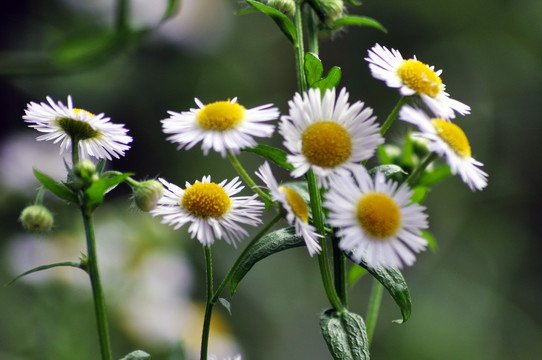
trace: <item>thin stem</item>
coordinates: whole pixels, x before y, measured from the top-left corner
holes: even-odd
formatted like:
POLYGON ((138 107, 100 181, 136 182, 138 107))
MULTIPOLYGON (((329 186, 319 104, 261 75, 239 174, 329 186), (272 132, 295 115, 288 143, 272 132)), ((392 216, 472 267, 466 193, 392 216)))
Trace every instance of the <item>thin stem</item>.
POLYGON ((246 171, 235 155, 228 150, 227 152, 228 158, 237 172, 248 186, 256 193, 259 195, 266 204, 270 204, 273 202, 271 196, 261 190, 246 171))
POLYGON ((272 226, 276 224, 280 219, 284 217, 284 212, 280 212, 259 231, 245 248, 229 271, 224 279, 219 286, 215 292, 211 302, 213 305, 217 302, 222 292, 226 286, 229 282, 232 276, 245 256, 258 240, 266 234, 272 226))
POLYGON ((86 212, 84 208, 82 208, 82 212, 87 243, 88 259, 88 272, 90 277, 94 301, 95 310, 102 360, 111 360, 112 357, 107 320, 105 300, 104 294, 102 289, 98 267, 97 253, 96 249, 94 228, 92 216, 86 212))
POLYGON ((206 306, 203 326, 201 346, 201 351, 200 360, 207 360, 208 344, 209 339, 210 325, 212 313, 212 309, 214 305, 212 301, 213 291, 212 256, 210 247, 204 246, 204 253, 206 265, 206 306))
POLYGON ((377 321, 379 313, 383 292, 383 286, 377 279, 373 279, 373 285, 372 287, 367 316, 366 317, 366 328, 369 345, 370 344, 373 336, 377 321))
POLYGON ((296 41, 294 45, 295 51, 296 70, 298 83, 298 88, 300 92, 305 92, 307 89, 307 84, 304 69, 304 44, 303 37, 302 14, 302 5, 298 2, 296 2, 296 9, 294 17, 294 23, 296 34, 296 41))
POLYGON ((72 167, 74 167, 79 161, 79 155, 78 146, 79 140, 75 138, 71 138, 72 142, 72 167))
POLYGON ((405 180, 404 182, 406 182, 409 186, 413 186, 418 177, 422 174, 422 173, 438 156, 438 155, 434 153, 430 153, 410 174, 405 180))
POLYGON ((326 294, 330 302, 334 309, 340 312, 346 308, 337 294, 332 278, 328 259, 327 240, 325 236, 325 227, 322 208, 320 189, 319 189, 316 176, 311 169, 307 174, 307 179, 309 190, 314 225, 320 234, 324 235, 324 237, 320 238, 321 251, 318 256, 318 260, 322 279, 326 294))
POLYGON ((384 135, 389 128, 396 119, 401 108, 409 99, 408 97, 401 97, 396 105, 381 127, 380 132, 381 135, 384 135))
POLYGON ((334 273, 334 277, 335 287, 338 295, 345 307, 348 307, 347 287, 346 266, 346 257, 343 252, 338 248, 339 239, 333 237, 333 251, 334 273))
POLYGON ((39 185, 41 186, 38 189, 38 193, 36 196, 35 203, 33 204, 38 205, 42 205, 43 203, 43 198, 45 190, 45 188, 43 185, 39 185))
POLYGON ((313 53, 318 55, 319 53, 318 27, 317 16, 315 12, 311 9, 309 13, 308 20, 308 44, 309 52, 313 53))

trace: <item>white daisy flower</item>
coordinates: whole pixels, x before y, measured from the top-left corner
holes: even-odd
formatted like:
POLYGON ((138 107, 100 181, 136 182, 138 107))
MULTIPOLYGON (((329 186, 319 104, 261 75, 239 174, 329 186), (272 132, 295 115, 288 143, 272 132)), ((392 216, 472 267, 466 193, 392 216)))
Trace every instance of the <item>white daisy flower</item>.
POLYGON ((427 242, 421 235, 421 230, 428 227, 427 216, 424 212, 425 207, 411 202, 410 198, 413 192, 405 184, 399 187, 397 183, 386 179, 384 175, 378 171, 373 182, 365 168, 360 168, 354 173, 354 177, 338 177, 333 180, 324 205, 329 211, 328 221, 330 225, 339 229, 337 234, 340 238, 339 247, 346 252, 351 252, 353 259, 358 262, 363 260, 370 268, 411 266, 415 261, 415 253, 420 252, 426 248, 427 242))
POLYGON ((216 239, 225 239, 227 243, 235 246, 237 241, 248 235, 247 231, 238 224, 244 224, 255 226, 261 224, 260 217, 264 208, 264 204, 256 199, 257 195, 247 196, 233 196, 244 188, 237 176, 226 185, 227 179, 218 184, 211 181, 211 176, 205 176, 201 182, 197 181, 192 185, 187 182, 184 189, 170 183, 163 179, 158 179, 165 187, 164 195, 158 202, 155 208, 149 212, 154 216, 163 216, 162 223, 170 225, 176 230, 190 222, 188 230, 192 238, 197 238, 199 242, 206 246, 211 246, 216 239))
POLYGON ((433 67, 418 61, 415 56, 411 59, 404 60, 399 51, 394 49, 390 50, 377 44, 373 48, 368 51, 368 58, 364 58, 369 63, 369 67, 373 76, 379 80, 385 81, 387 86, 393 88, 398 88, 401 95, 406 96, 418 95, 427 106, 438 116, 446 118, 455 118, 454 110, 462 115, 470 114, 470 107, 456 100, 450 98, 440 77, 442 70, 435 71, 433 67))
POLYGON ((361 166, 360 162, 368 159, 373 156, 378 145, 385 141, 379 133, 379 127, 373 114, 373 110, 359 101, 351 105, 348 102, 349 95, 343 87, 336 100, 335 89, 327 90, 322 99, 320 89, 310 89, 302 95, 297 92, 289 104, 289 114, 281 117, 279 131, 284 139, 284 145, 292 154, 287 156, 287 161, 293 165, 294 169, 291 174, 295 178, 303 175, 311 168, 317 176, 321 185, 327 186, 330 178, 338 174, 348 173, 357 167, 361 166))
POLYGON ((73 141, 77 138, 80 158, 86 158, 92 156, 99 159, 104 158, 111 161, 111 156, 117 158, 124 156, 124 152, 131 147, 127 145, 132 141, 132 137, 126 135, 128 131, 123 124, 110 123, 110 117, 104 117, 104 113, 95 115, 85 110, 73 107, 72 98, 68 95, 67 106, 61 102, 55 103, 52 98, 47 97, 48 104, 43 102, 39 103, 32 102, 28 105, 23 118, 25 122, 30 123, 30 127, 46 134, 37 137, 37 141, 51 140, 55 143, 60 142, 60 153, 70 152, 73 141))
POLYGON ((399 119, 417 126, 422 133, 413 135, 421 138, 429 140, 427 144, 429 150, 446 159, 452 174, 459 174, 463 182, 467 184, 471 190, 481 190, 487 186, 487 173, 478 168, 484 164, 476 160, 471 155, 471 148, 468 139, 462 129, 455 124, 441 118, 430 118, 423 110, 404 105, 399 114, 399 119))
POLYGON ((173 134, 166 139, 179 144, 178 149, 190 149, 202 141, 202 149, 205 155, 212 149, 225 157, 228 150, 237 155, 241 149, 258 145, 253 137, 271 137, 274 131, 274 126, 265 122, 277 119, 280 114, 278 109, 269 104, 264 105, 250 109, 245 108, 237 102, 237 98, 227 101, 219 101, 205 105, 197 97, 195 101, 199 108, 180 113, 169 111, 170 117, 162 120, 164 134, 173 134))
POLYGON ((317 233, 315 227, 308 222, 309 210, 306 203, 296 191, 287 187, 278 185, 277 181, 273 175, 269 164, 266 162, 260 166, 256 174, 266 185, 269 189, 273 200, 279 202, 286 211, 286 219, 289 224, 295 226, 295 231, 297 235, 303 237, 310 256, 320 252, 321 249, 318 238, 323 236, 317 233))

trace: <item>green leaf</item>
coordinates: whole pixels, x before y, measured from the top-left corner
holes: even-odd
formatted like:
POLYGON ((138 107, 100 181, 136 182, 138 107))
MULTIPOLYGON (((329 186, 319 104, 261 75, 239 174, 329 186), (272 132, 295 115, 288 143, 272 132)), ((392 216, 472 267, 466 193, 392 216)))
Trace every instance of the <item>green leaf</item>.
POLYGON ((278 25, 280 29, 286 36, 292 44, 297 44, 297 39, 295 31, 295 27, 293 23, 288 16, 276 9, 266 5, 260 2, 251 0, 246 0, 249 4, 253 6, 260 11, 267 15, 278 25))
POLYGON ((233 296, 239 283, 256 263, 271 255, 281 251, 305 245, 303 238, 295 235, 295 229, 292 225, 291 227, 283 228, 268 234, 259 239, 248 251, 241 260, 231 276, 230 289, 231 296, 233 296))
POLYGON ((106 160, 104 159, 103 159, 99 161, 97 165, 96 163, 96 172, 99 174, 101 174, 104 170, 106 164, 106 160))
POLYGON ((320 88, 322 94, 324 94, 326 89, 331 89, 335 87, 339 84, 341 77, 341 70, 338 66, 334 66, 328 73, 326 77, 317 81, 310 86, 313 88, 320 88))
POLYGON ((328 309, 320 315, 320 325, 322 333, 333 359, 338 360, 366 360, 370 359, 368 345, 367 335, 365 325, 363 319, 360 315, 350 312, 346 310, 340 313, 332 309, 328 309))
POLYGON ((104 196, 107 192, 111 190, 126 179, 128 177, 134 174, 130 173, 123 173, 123 174, 110 177, 103 177, 96 181, 85 191, 86 197, 86 206, 87 210, 94 210, 97 206, 103 202, 104 196))
POLYGON ((252 152, 264 157, 265 158, 290 171, 294 169, 292 165, 287 162, 287 153, 283 150, 266 145, 261 144, 252 148, 246 148, 242 151, 252 152))
POLYGON ((436 252, 438 249, 438 245, 436 239, 432 233, 426 230, 421 230, 422 234, 422 235, 428 242, 428 246, 431 251, 436 252))
POLYGON ((317 54, 311 53, 306 53, 304 61, 304 69, 307 81, 310 86, 317 81, 321 79, 323 72, 323 67, 322 63, 317 54))
POLYGON ((359 262, 353 261, 351 253, 346 253, 347 256, 355 263, 363 267, 376 279, 385 287, 400 309, 402 315, 402 319, 393 321, 399 324, 404 323, 410 317, 412 304, 410 294, 405 280, 400 271, 395 268, 374 268, 368 267, 366 263, 362 260, 359 262))
POLYGON ((384 32, 387 33, 387 29, 381 25, 378 21, 369 17, 354 15, 345 15, 333 22, 329 25, 332 30, 336 30, 341 28, 345 26, 366 26, 370 27, 375 28, 384 32))
POLYGON ((415 203, 421 204, 424 200, 429 192, 429 188, 425 186, 421 185, 420 185, 413 187, 413 193, 411 197, 411 201, 415 203))
POLYGON ((168 0, 167 6, 165 11, 161 20, 161 22, 164 22, 173 17, 179 12, 181 5, 181 0, 168 0))
POLYGON ((417 183, 420 185, 431 186, 443 180, 451 175, 450 169, 448 165, 442 165, 436 168, 431 171, 427 171, 422 174, 419 179, 417 183))
POLYGON ((223 307, 227 310, 230 316, 231 316, 231 305, 229 301, 227 299, 220 297, 218 300, 223 307))
POLYGON ((398 181, 402 180, 403 176, 407 174, 402 168, 396 165, 390 164, 385 164, 387 165, 382 165, 376 166, 373 168, 369 170, 369 174, 373 176, 378 172, 380 172, 384 174, 386 178, 390 178, 394 180, 398 181))
POLYGON ((35 176, 43 185, 47 189, 60 198, 74 203, 78 203, 76 194, 70 189, 63 184, 57 182, 53 179, 35 169, 33 171, 35 176))
POLYGON ((80 263, 69 261, 65 261, 67 262, 62 262, 43 265, 33 268, 17 276, 12 280, 8 283, 3 286, 7 286, 6 287, 10 285, 19 279, 23 277, 36 272, 45 270, 57 267, 72 267, 79 268, 85 270, 83 265, 80 263))
POLYGON ((355 285, 364 275, 368 273, 368 271, 364 268, 356 264, 353 264, 348 271, 347 278, 348 286, 351 287, 355 285))
POLYGON ((362 5, 361 1, 357 2, 359 1, 353 0, 348 0, 350 4, 355 5, 353 6, 358 6, 362 5))
POLYGON ((122 358, 121 360, 151 360, 151 356, 147 353, 141 350, 138 350, 134 351, 122 358))

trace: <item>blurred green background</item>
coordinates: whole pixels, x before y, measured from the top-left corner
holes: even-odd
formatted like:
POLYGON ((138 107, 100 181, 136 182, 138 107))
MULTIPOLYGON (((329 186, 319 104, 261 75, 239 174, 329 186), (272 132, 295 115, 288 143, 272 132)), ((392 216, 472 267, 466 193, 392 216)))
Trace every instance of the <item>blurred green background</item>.
MULTIPOLYGON (((413 299, 413 316, 404 326, 390 322, 401 315, 386 293, 371 352, 373 359, 542 359, 542 283, 540 197, 540 98, 542 94, 542 2, 538 0, 365 1, 362 7, 347 6, 349 12, 376 18, 388 29, 387 35, 371 28, 351 28, 321 42, 321 55, 326 71, 336 64, 342 68, 342 85, 348 88, 352 100, 361 99, 383 120, 398 100, 397 93, 371 77, 364 56, 375 43, 398 49, 407 58, 413 55, 443 71, 442 77, 452 97, 471 106, 472 115, 456 120, 469 136, 474 155, 489 174, 489 187, 473 194, 456 176, 434 187, 427 200, 431 229, 438 241, 439 250, 420 255, 415 266, 404 271, 413 299)), ((215 180, 235 177, 232 167, 215 153, 203 158, 200 148, 181 152, 165 140, 160 123, 168 110, 185 111, 194 106, 194 96, 205 102, 237 97, 247 108, 272 102, 284 112, 297 87, 292 47, 271 21, 262 14, 234 15, 244 2, 229 0, 184 0, 179 15, 156 28, 167 1, 133 1, 127 24, 139 34, 129 36, 125 27, 115 33, 115 1, 50 1, 24 0, 0 3, 0 232, 0 282, 6 283, 18 273, 46 262, 76 260, 84 246, 81 222, 75 210, 50 197, 45 197, 58 222, 50 234, 35 236, 23 233, 16 219, 23 207, 33 201, 36 185, 31 174, 33 166, 60 179, 63 173, 57 145, 34 142, 36 133, 21 120, 28 101, 44 102, 47 95, 64 102, 70 93, 77 107, 110 116, 114 122, 125 123, 135 141, 124 158, 111 163, 113 169, 136 172, 138 178, 161 176, 180 185, 211 173, 215 180)), ((181 359, 181 340, 189 360, 199 349, 201 302, 204 298, 203 257, 200 246, 182 231, 175 231, 131 207, 128 188, 120 188, 96 214, 98 238, 112 330, 113 351, 117 358, 139 347, 153 354, 153 359, 181 359)), ((259 263, 241 284, 232 303, 232 316, 218 306, 211 351, 225 356, 241 352, 244 359, 329 359, 318 325, 319 313, 328 307, 316 264, 303 249, 295 249, 259 263)), ((31 276, 0 291, 0 359, 98 359, 98 349, 89 288, 84 273, 68 268, 31 276)), ((217 279, 221 279, 240 251, 220 242, 213 246, 217 279)), ((350 291, 351 310, 365 314, 371 282, 364 278, 350 291)), ((244 153, 240 157, 249 169, 255 169, 262 159, 244 153)), ((399 133, 391 133, 387 139, 398 140, 399 133)), ((267 143, 280 145, 277 136, 267 143)))

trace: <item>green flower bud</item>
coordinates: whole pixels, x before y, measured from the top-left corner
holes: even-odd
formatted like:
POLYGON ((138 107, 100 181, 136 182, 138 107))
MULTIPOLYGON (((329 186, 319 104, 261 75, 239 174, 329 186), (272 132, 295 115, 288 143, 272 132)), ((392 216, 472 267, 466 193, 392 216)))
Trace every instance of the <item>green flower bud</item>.
POLYGON ((42 205, 32 205, 26 207, 21 213, 19 219, 26 230, 34 232, 44 232, 48 231, 52 228, 53 222, 53 216, 47 208, 42 205))
POLYGON ((325 17, 327 22, 332 22, 339 18, 343 15, 344 5, 343 0, 318 0, 320 3, 320 8, 325 17))
POLYGON ((134 189, 134 199, 137 206, 140 209, 147 212, 153 209, 158 201, 163 195, 164 190, 162 185, 159 181, 155 180, 148 180, 139 183, 134 189))
POLYGON ((75 175, 73 180, 73 184, 75 188, 88 188, 95 181, 99 180, 99 176, 96 172, 96 167, 94 163, 88 159, 82 159, 74 166, 73 173, 75 175))
POLYGON ((278 10, 288 16, 293 16, 295 12, 295 1, 293 0, 268 0, 268 1, 267 5, 273 8, 278 10))

